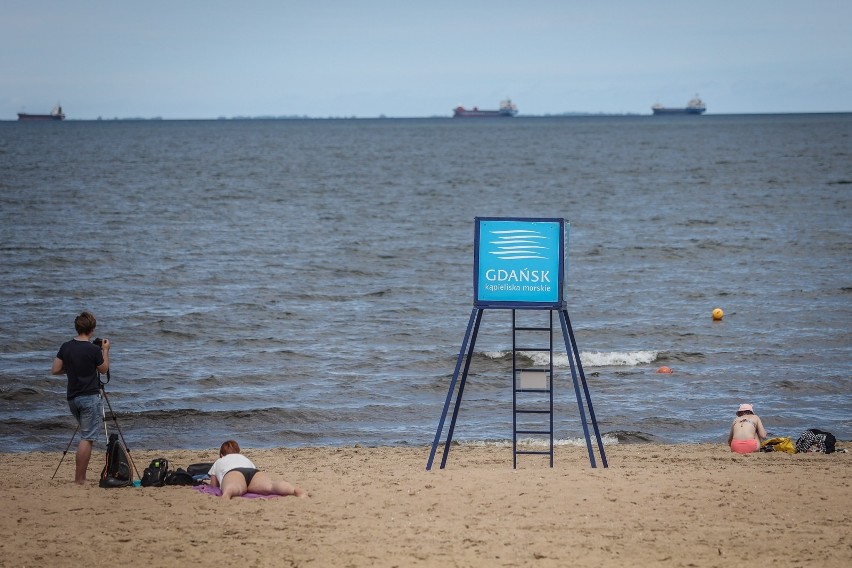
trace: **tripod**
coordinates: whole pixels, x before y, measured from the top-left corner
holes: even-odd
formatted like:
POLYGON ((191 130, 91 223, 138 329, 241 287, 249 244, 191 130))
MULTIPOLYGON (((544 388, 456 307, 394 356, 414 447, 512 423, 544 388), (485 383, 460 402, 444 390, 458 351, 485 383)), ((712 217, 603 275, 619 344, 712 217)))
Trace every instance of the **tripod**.
MULTIPOLYGON (((141 478, 132 458, 130 450, 127 445, 122 431, 105 390, 105 386, 111 378, 108 369, 106 375, 106 380, 102 380, 101 374, 98 372, 99 392, 99 396, 105 401, 112 419, 118 432, 120 440, 126 452, 132 467, 136 474, 137 478, 141 478)), ((51 479, 53 479, 58 471, 76 435, 80 428, 79 422, 76 428, 64 451, 59 463, 51 479)), ((107 418, 104 406, 101 406, 102 414, 102 419, 105 436, 105 440, 108 446, 109 440, 109 436, 107 426, 107 418)))

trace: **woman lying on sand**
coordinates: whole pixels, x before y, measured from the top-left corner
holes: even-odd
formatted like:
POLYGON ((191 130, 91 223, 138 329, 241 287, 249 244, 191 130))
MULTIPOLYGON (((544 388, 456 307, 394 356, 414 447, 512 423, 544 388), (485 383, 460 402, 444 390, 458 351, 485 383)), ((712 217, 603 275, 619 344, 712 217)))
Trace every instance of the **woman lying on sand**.
POLYGON ((304 498, 308 497, 307 493, 302 489, 282 480, 274 481, 265 473, 258 470, 251 461, 240 453, 240 448, 235 440, 227 440, 220 448, 220 457, 213 465, 209 471, 211 487, 221 487, 223 499, 230 499, 235 496, 241 496, 249 492, 264 495, 278 495, 282 496, 293 495, 304 498))

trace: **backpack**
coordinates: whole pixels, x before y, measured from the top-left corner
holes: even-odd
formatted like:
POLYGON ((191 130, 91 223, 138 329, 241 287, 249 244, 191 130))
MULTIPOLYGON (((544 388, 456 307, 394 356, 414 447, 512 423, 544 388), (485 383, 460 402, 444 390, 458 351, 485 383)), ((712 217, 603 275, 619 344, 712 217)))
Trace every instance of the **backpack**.
POLYGON ((784 452, 792 454, 796 454, 796 448, 795 446, 789 437, 775 437, 777 438, 766 439, 761 445, 760 451, 765 452, 784 452))
POLYGON ((213 462, 208 463, 202 463, 190 464, 186 469, 189 474, 195 478, 200 477, 207 477, 209 470, 213 467, 213 462))
POLYGON ((128 454, 122 443, 119 442, 118 435, 114 433, 109 436, 106 455, 106 463, 101 473, 99 486, 105 488, 130 486, 133 482, 133 477, 128 454))
POLYGON ((193 486, 201 484, 201 481, 196 479, 185 470, 180 467, 176 470, 168 473, 164 481, 164 485, 189 485, 193 486))
POLYGON ((808 429, 799 437, 796 443, 796 448, 797 452, 835 453, 836 437, 831 433, 815 429, 808 429))
POLYGON ((151 461, 149 466, 144 470, 141 480, 141 486, 146 487, 159 487, 164 485, 169 472, 168 471, 169 463, 165 458, 158 458, 151 461))

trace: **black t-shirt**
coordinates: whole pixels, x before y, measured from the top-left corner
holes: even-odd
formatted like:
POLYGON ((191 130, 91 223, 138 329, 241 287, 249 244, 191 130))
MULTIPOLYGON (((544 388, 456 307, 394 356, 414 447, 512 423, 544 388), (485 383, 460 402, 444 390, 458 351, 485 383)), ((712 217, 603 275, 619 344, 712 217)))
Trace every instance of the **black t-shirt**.
POLYGON ((67 399, 70 400, 78 396, 97 394, 99 390, 99 384, 97 367, 104 363, 103 354, 101 348, 88 341, 73 339, 64 343, 60 348, 57 357, 63 361, 66 374, 68 379, 67 388, 67 399))

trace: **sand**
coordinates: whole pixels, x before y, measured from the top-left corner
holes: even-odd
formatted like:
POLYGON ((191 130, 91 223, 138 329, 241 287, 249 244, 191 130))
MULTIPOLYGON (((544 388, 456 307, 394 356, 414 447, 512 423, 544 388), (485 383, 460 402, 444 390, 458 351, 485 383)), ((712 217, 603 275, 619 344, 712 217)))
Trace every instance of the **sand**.
MULTIPOLYGON (((752 566, 852 567, 852 453, 732 455, 722 444, 684 445, 607 445, 608 468, 591 469, 585 447, 559 447, 552 470, 541 456, 520 456, 518 469, 512 469, 511 448, 457 446, 451 450, 446 469, 425 470, 430 448, 311 448, 244 451, 260 468, 309 490, 312 498, 236 499, 229 502, 183 487, 100 489, 95 482, 103 462, 103 449, 93 457, 88 486, 73 485, 73 452, 65 458, 55 480, 51 478, 62 452, 0 454, 3 498, 0 519, 0 566, 336 566, 534 566, 538 567, 667 566, 729 567, 745 560, 752 566)), ((140 473, 154 457, 167 457, 175 467, 215 460, 216 451, 153 451, 130 448, 140 473)))

